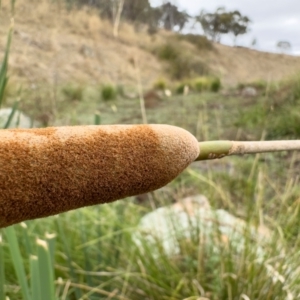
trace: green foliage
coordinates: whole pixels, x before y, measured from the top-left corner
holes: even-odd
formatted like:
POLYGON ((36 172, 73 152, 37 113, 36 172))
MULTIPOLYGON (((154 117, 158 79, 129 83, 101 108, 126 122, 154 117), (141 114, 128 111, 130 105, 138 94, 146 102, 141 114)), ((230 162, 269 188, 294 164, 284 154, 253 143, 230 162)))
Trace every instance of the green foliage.
POLYGON ((300 139, 300 105, 298 104, 297 106, 293 106, 280 109, 280 111, 276 110, 275 114, 269 119, 266 119, 271 123, 265 127, 269 128, 268 129, 268 138, 272 139, 276 139, 282 137, 300 139))
MULTIPOLYGON (((267 132, 267 139, 290 138, 300 138, 300 126, 299 128, 300 116, 299 112, 300 104, 300 88, 299 77, 286 82, 282 82, 278 87, 272 86, 271 89, 263 102, 255 103, 246 110, 242 110, 239 117, 236 122, 236 126, 246 129, 256 130, 259 128, 265 128, 267 132)), ((264 82, 258 82, 256 86, 258 88, 264 88, 264 82)))
POLYGON ((186 78, 191 78, 195 76, 204 75, 208 74, 208 69, 206 64, 201 60, 188 55, 181 55, 183 56, 179 57, 170 64, 170 70, 169 68, 170 73, 173 78, 178 80, 186 78))
POLYGON ((209 77, 199 77, 195 79, 194 79, 192 83, 193 89, 198 92, 206 91, 210 89, 210 81, 209 77))
MULTIPOLYGON (((13 31, 13 27, 11 25, 11 27, 8 34, 7 41, 4 54, 4 57, 1 64, 0 69, 0 110, 1 108, 3 103, 7 92, 8 74, 7 76, 8 66, 8 62, 9 54, 11 43, 13 31)), ((15 100, 15 102, 12 109, 10 114, 3 128, 5 129, 8 128, 11 123, 18 106, 19 102, 15 100)), ((11 0, 11 8, 12 14, 14 11, 14 7, 15 1, 11 0)))
POLYGON ((202 35, 192 34, 179 34, 175 36, 175 37, 180 40, 184 40, 194 45, 199 50, 211 50, 213 49, 213 45, 211 41, 208 40, 208 38, 202 35))
MULTIPOLYGON (((22 241, 25 242, 28 247, 26 253, 27 258, 23 259, 21 252, 21 247, 16 232, 15 227, 11 226, 3 230, 5 234, 17 279, 21 289, 22 299, 27 300, 37 300, 41 299, 50 300, 56 300, 54 288, 54 254, 55 248, 53 247, 55 235, 49 236, 50 238, 43 240, 37 239, 36 243, 28 239, 28 233, 21 235, 22 241), (25 268, 25 262, 29 262, 30 268, 30 284, 29 284, 25 268), (32 254, 36 251, 36 255, 32 254), (35 248, 35 251, 30 251, 35 248)), ((23 222, 23 229, 27 230, 26 224, 23 222)))
POLYGON ((94 125, 101 125, 101 115, 99 111, 97 111, 96 113, 95 111, 94 120, 94 125))
POLYGON ((175 61, 180 56, 180 52, 177 45, 174 43, 165 43, 165 44, 158 46, 154 51, 154 52, 157 56, 159 59, 169 61, 175 61))
MULTIPOLYGON (((159 28, 163 28, 167 30, 173 30, 176 28, 183 29, 184 25, 189 21, 190 17, 185 11, 181 11, 177 6, 172 4, 169 2, 161 5, 157 7, 152 7, 149 0, 133 0, 129 1, 125 1, 123 5, 122 14, 122 18, 132 23, 140 24, 139 23, 147 24, 152 32, 159 28)), ((99 0, 95 1, 85 0, 65 0, 69 7, 75 6, 91 6, 96 8, 100 10, 101 16, 110 19, 114 19, 117 8, 119 4, 119 1, 115 1, 99 0)))
POLYGON ((290 51, 292 46, 291 47, 291 43, 287 41, 279 41, 276 45, 276 46, 282 53, 290 51))
POLYGON ((264 104, 259 103, 257 104, 247 108, 247 111, 243 110, 240 111, 240 113, 239 117, 235 123, 236 126, 240 128, 253 130, 256 129, 260 128, 264 128, 268 115, 268 111, 265 106, 264 104))
POLYGON ((62 88, 62 92, 65 97, 68 101, 79 101, 83 100, 83 98, 84 86, 80 84, 68 84, 62 88))
POLYGON ((204 89, 204 85, 202 80, 195 80, 194 85, 194 89, 198 92, 202 92, 204 89))
POLYGON ((157 7, 153 8, 152 13, 151 23, 151 27, 155 27, 158 28, 160 27, 170 31, 177 30, 181 31, 189 20, 190 20, 191 16, 184 11, 180 11, 176 5, 169 3, 171 2, 167 2, 157 7))
POLYGON ((153 88, 157 90, 161 90, 163 91, 167 89, 167 83, 165 79, 163 78, 159 78, 161 79, 156 80, 153 85, 153 88))
POLYGON ((178 84, 176 88, 176 93, 180 95, 184 94, 186 88, 189 88, 189 85, 186 83, 182 82, 178 84))
POLYGON ((221 34, 233 33, 235 40, 239 34, 240 35, 247 33, 250 20, 247 16, 243 16, 239 11, 229 11, 228 13, 224 7, 220 7, 213 13, 208 13, 203 11, 195 18, 196 22, 200 23, 203 29, 205 34, 213 40, 216 41, 220 41, 221 34))
POLYGON ((214 92, 215 93, 219 91, 221 87, 221 81, 219 78, 215 77, 208 76, 204 76, 202 77, 198 77, 190 82, 193 89, 197 92, 208 91, 214 92))
POLYGON ((0 299, 5 299, 5 270, 4 257, 3 240, 2 235, 0 230, 0 233, 0 268, 0 299))
POLYGON ((292 89, 290 97, 291 97, 293 102, 299 102, 300 100, 300 76, 297 77, 297 78, 292 81, 292 86, 291 90, 292 89))
POLYGON ((0 109, 3 102, 6 88, 8 80, 7 72, 8 66, 8 61, 9 53, 13 30, 11 29, 10 29, 7 40, 6 49, 5 47, 4 57, 1 64, 0 71, 0 109))
POLYGON ((221 86, 221 80, 218 78, 212 78, 211 82, 211 86, 210 87, 211 91, 216 93, 217 92, 220 90, 221 86))
MULTIPOLYGON (((12 124, 13 119, 18 107, 19 103, 18 101, 15 101, 14 106, 13 106, 10 114, 7 119, 6 123, 4 124, 3 129, 5 129, 9 128, 10 124, 12 124)), ((17 117, 17 121, 15 125, 17 125, 19 122, 17 117)))
POLYGON ((208 72, 208 68, 206 64, 199 58, 193 56, 184 52, 184 51, 180 50, 180 44, 170 40, 166 43, 158 46, 154 49, 154 53, 158 58, 167 62, 168 64, 167 71, 173 79, 179 80, 201 75, 206 75, 208 72))
POLYGON ((115 87, 113 85, 107 84, 108 85, 103 85, 101 89, 101 96, 104 101, 106 101, 115 100, 117 96, 117 92, 115 87))

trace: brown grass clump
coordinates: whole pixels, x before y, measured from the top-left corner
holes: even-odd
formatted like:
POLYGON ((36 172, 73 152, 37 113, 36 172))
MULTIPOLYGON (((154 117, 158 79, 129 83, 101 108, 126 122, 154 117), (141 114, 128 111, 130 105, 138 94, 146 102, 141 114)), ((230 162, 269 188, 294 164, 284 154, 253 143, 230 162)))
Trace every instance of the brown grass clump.
POLYGON ((26 220, 48 216, 85 206, 109 202, 126 197, 151 191, 163 186, 173 179, 192 162, 196 159, 199 153, 197 140, 189 133, 183 129, 166 125, 121 125, 111 126, 90 126, 19 130, 0 130, 0 228, 26 220))

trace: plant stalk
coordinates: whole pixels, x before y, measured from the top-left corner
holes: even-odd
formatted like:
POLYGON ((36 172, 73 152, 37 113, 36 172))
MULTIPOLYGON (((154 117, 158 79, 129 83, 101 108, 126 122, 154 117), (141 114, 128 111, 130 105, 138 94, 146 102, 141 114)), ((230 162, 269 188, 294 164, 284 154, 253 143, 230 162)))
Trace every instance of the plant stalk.
POLYGON ((200 142, 199 145, 200 149, 200 153, 196 161, 214 159, 218 159, 226 156, 237 155, 252 154, 270 152, 287 151, 291 151, 300 150, 300 140, 283 140, 279 141, 262 141, 248 142, 240 141, 216 141, 200 142))

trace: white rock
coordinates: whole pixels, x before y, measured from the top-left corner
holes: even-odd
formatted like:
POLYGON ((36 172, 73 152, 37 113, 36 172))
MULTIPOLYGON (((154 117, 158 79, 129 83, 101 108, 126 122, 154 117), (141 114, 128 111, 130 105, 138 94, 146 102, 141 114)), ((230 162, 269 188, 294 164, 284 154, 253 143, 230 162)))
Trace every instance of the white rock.
POLYGON ((256 97, 258 94, 257 90, 253 87, 249 87, 251 86, 243 88, 242 92, 241 93, 242 96, 245 97, 256 97))
MULTIPOLYGON (((216 243, 220 241, 225 244, 231 243, 236 249, 239 252, 243 250, 245 239, 245 231, 256 241, 257 245, 256 253, 258 257, 263 257, 263 248, 259 245, 261 241, 269 237, 269 232, 266 227, 260 228, 245 224, 246 222, 221 209, 215 210, 211 208, 209 202, 205 196, 201 195, 193 196, 184 199, 178 203, 167 207, 162 207, 146 215, 141 219, 137 229, 133 236, 133 240, 141 249, 146 242, 153 250, 160 244, 168 256, 175 255, 180 253, 179 241, 183 239, 191 240, 198 234, 204 237, 205 243, 211 243, 215 253, 219 251, 216 243)), ((155 249, 152 253, 155 255, 155 249)))
POLYGON ((166 90, 165 88, 164 93, 166 97, 171 97, 172 95, 172 94, 171 90, 167 89, 166 90))
MULTIPOLYGON (((10 123, 8 128, 31 128, 32 126, 32 120, 26 115, 20 111, 18 110, 16 110, 12 119, 10 123)), ((0 128, 3 128, 7 122, 12 111, 12 108, 3 108, 1 109, 0 110, 0 128)))

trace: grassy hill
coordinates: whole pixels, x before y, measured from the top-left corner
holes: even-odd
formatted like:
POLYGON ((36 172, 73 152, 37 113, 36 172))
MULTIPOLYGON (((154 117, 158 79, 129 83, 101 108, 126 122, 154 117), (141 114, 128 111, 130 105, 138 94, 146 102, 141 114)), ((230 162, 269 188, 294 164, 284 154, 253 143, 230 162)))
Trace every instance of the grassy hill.
MULTIPOLYGON (((157 49, 166 43, 171 45, 184 55, 182 63, 179 68, 186 66, 184 59, 188 59, 189 64, 194 65, 201 62, 208 72, 221 78, 223 84, 231 86, 241 82, 249 82, 261 79, 269 81, 279 80, 291 75, 300 70, 300 57, 260 52, 255 50, 244 48, 230 47, 219 44, 213 44, 210 50, 205 47, 200 48, 183 39, 176 39, 173 34, 161 31, 154 35, 149 35, 145 27, 134 28, 131 24, 121 23, 119 39, 113 37, 111 24, 106 20, 101 19, 96 11, 86 9, 66 11, 61 4, 51 4, 47 1, 30 1, 20 0, 16 2, 15 31, 10 60, 10 70, 13 81, 34 84, 40 83, 77 82, 91 83, 110 82, 136 85, 136 71, 132 63, 133 57, 137 60, 142 82, 145 87, 150 87, 155 80, 162 77, 168 79, 172 75, 166 64, 155 55, 157 49)), ((0 51, 4 48, 6 33, 10 22, 9 1, 4 1, 3 7, 0 13, 0 51)))

